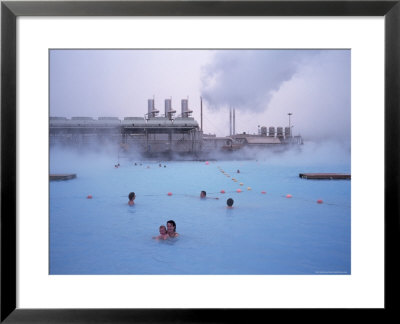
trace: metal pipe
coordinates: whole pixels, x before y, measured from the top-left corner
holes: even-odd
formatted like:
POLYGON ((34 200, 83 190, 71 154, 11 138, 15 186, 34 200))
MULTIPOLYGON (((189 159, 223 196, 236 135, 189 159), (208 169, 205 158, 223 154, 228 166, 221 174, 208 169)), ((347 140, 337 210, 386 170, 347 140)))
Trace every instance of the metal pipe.
POLYGON ((233 108, 233 135, 237 134, 236 133, 235 124, 235 118, 236 120, 235 113, 235 108, 233 108))
POLYGON ((230 131, 230 137, 232 134, 232 108, 230 108, 230 117, 229 121, 230 131))
POLYGON ((200 97, 201 105, 201 131, 203 131, 203 110, 202 101, 202 97, 200 97))

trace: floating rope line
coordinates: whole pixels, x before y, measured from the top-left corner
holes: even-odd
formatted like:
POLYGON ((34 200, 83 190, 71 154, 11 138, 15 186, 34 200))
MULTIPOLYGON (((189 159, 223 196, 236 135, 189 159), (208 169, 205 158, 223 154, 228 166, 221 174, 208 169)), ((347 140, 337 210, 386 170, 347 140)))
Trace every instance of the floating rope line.
MULTIPOLYGON (((320 199, 314 200, 307 199, 296 197, 294 199, 296 200, 300 200, 302 201, 315 203, 328 205, 331 206, 341 206, 350 207, 349 205, 345 205, 334 203, 325 202, 320 199)), ((241 193, 244 191, 240 189, 238 189, 234 191, 227 191, 223 190, 223 194, 236 193, 241 193)), ((281 195, 279 196, 288 199, 293 199, 293 198, 292 194, 289 194, 285 195, 281 195)), ((226 173, 223 169, 218 166, 218 168, 222 173, 228 177, 230 177, 230 175, 226 173)), ((238 182, 239 181, 235 178, 231 178, 234 182, 238 182)), ((244 186, 244 182, 240 182, 239 184, 240 186, 244 186)), ((251 187, 247 187, 248 192, 249 191, 253 190, 252 189, 251 187)), ((261 191, 261 194, 266 194, 266 191, 261 191)), ((271 193, 267 196, 271 197, 271 193)))
MULTIPOLYGON (((324 204, 330 206, 335 206, 351 208, 351 205, 334 203, 330 202, 326 202, 320 199, 314 200, 309 199, 289 194, 284 195, 280 194, 281 195, 268 194, 264 189, 261 194, 274 198, 278 197, 295 200, 312 203, 324 204)), ((177 193, 167 192, 162 194, 141 194, 140 197, 151 197, 174 196, 182 197, 201 198, 197 195, 192 195, 185 193, 177 193)), ((229 189, 228 191, 223 189, 218 192, 208 192, 212 195, 216 195, 220 194, 222 195, 237 194, 245 192, 245 190, 239 188, 231 191, 229 189)), ((221 173, 228 177, 231 176, 228 174, 218 166, 217 168, 221 171, 221 173)), ((95 198, 90 194, 83 197, 89 199, 95 198)), ((247 191, 253 191, 252 187, 248 186, 247 191)), ((128 198, 128 195, 122 195, 117 197, 128 198)), ((230 179, 237 183, 238 181, 235 177, 230 179)), ((71 198, 83 198, 82 196, 77 196, 75 195, 71 198)), ((240 182, 239 185, 244 186, 244 182, 240 182)), ((220 199, 216 197, 208 197, 206 198, 220 199)), ((101 198, 101 196, 96 196, 96 198, 101 198)))

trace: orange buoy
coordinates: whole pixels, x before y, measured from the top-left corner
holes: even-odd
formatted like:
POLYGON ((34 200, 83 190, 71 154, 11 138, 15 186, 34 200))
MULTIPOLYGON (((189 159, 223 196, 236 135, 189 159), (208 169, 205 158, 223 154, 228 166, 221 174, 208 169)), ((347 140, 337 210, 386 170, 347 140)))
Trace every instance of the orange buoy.
POLYGON ((207 165, 210 163, 207 161, 204 163, 207 165))
POLYGON ((320 199, 318 200, 317 201, 318 204, 322 204, 323 202, 324 201, 320 199))
POLYGON ((286 198, 292 198, 292 195, 290 194, 288 194, 287 193, 286 198))
POLYGON ((172 192, 168 192, 167 196, 168 194, 168 196, 172 196, 172 192))
POLYGON ((88 199, 92 199, 93 198, 92 195, 88 195, 87 198, 88 199))
POLYGON ((240 189, 235 190, 239 193, 243 190, 240 189))
POLYGON ((260 193, 265 194, 266 194, 266 191, 263 191, 260 193))
POLYGON ((225 190, 221 190, 220 193, 224 194, 225 192, 225 190))

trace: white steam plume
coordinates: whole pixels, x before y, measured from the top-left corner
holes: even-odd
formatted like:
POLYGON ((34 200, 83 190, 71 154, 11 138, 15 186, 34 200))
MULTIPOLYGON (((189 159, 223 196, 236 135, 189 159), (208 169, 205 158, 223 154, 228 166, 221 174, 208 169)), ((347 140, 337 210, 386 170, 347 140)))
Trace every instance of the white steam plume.
POLYGON ((266 126, 288 126, 288 112, 293 113, 292 119, 293 135, 302 135, 304 139, 313 141, 338 140, 350 144, 351 90, 351 55, 350 50, 224 50, 215 52, 212 62, 203 68, 202 89, 202 95, 213 116, 213 120, 218 120, 224 110, 223 118, 227 119, 225 110, 230 106, 236 109, 237 132, 256 133, 257 125, 266 126))

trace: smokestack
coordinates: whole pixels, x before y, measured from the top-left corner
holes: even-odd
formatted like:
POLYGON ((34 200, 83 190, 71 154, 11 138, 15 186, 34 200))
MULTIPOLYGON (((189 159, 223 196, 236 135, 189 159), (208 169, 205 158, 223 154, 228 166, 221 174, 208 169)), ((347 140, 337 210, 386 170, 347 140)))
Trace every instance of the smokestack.
POLYGON ((152 99, 148 99, 148 115, 149 119, 151 117, 156 117, 156 116, 159 111, 155 109, 155 105, 154 102, 155 102, 154 98, 152 99))
POLYGON ((233 135, 235 135, 235 108, 233 108, 233 135))
POLYGON ((168 114, 171 109, 172 111, 172 100, 170 99, 165 99, 165 116, 167 117, 168 114))
POLYGON ((166 117, 172 120, 172 118, 173 114, 177 111, 173 110, 172 109, 172 99, 165 99, 165 117, 166 117))
POLYGON ((188 118, 193 111, 189 110, 188 103, 188 99, 182 99, 181 102, 181 109, 182 117, 187 118, 188 118))
POLYGON ((203 131, 203 110, 202 101, 202 97, 200 97, 201 103, 201 131, 203 131))
POLYGON ((229 113, 230 113, 229 118, 229 122, 230 132, 229 134, 231 137, 232 133, 232 108, 231 107, 229 113))
POLYGON ((148 114, 150 114, 154 109, 154 99, 148 99, 148 114))

